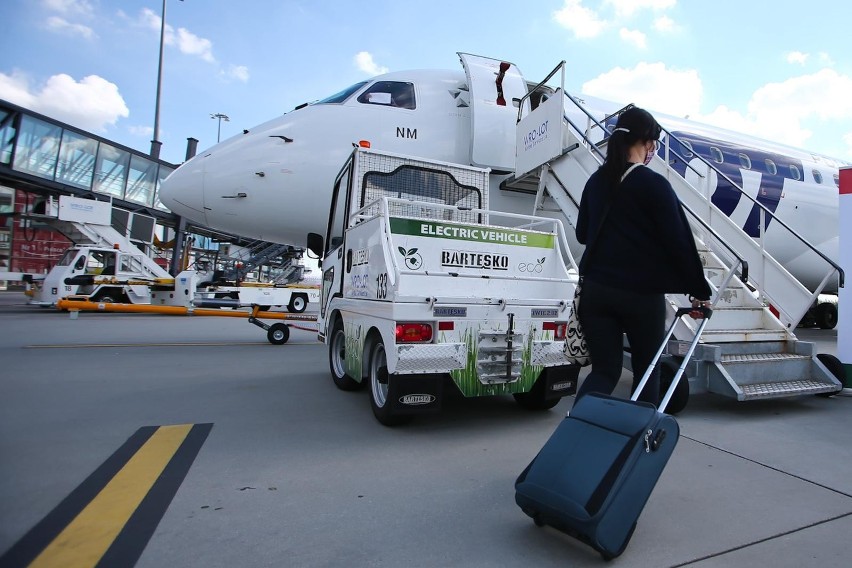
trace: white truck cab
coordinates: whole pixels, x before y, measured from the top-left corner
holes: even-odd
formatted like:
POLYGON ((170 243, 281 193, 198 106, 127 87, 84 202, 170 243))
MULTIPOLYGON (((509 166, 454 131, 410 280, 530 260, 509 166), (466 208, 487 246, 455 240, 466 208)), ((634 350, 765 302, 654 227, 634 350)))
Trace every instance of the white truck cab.
POLYGON ((155 277, 146 268, 142 258, 142 253, 133 253, 114 248, 75 245, 65 251, 64 255, 37 286, 31 303, 44 306, 54 306, 58 300, 72 296, 85 296, 88 300, 97 302, 150 303, 150 284, 155 277), (135 279, 146 279, 136 284, 131 283, 135 279))
POLYGON ((356 148, 337 178, 333 194, 327 235, 309 234, 307 247, 322 258, 323 279, 319 321, 320 339, 328 345, 332 379, 341 390, 354 390, 369 384, 372 410, 379 421, 388 426, 404 421, 412 414, 440 409, 444 385, 454 385, 464 396, 513 395, 522 406, 533 409, 551 409, 562 396, 575 393, 579 368, 564 351, 564 337, 576 280, 576 265, 569 252, 560 220, 488 211, 488 169, 461 166, 356 148))

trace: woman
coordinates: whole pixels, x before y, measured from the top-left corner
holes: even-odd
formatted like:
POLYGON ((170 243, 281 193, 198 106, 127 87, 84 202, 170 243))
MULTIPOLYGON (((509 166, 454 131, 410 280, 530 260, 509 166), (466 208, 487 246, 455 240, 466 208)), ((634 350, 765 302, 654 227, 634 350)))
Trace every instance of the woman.
MULTIPOLYGON (((662 176, 641 165, 649 163, 655 152, 661 128, 651 114, 641 108, 633 107, 621 114, 609 139, 605 163, 588 179, 582 196, 576 231, 577 240, 587 246, 579 267, 583 279, 581 300, 578 314, 592 360, 592 370, 578 390, 577 400, 590 391, 611 394, 618 382, 622 371, 623 334, 630 345, 635 388, 650 364, 665 335, 666 293, 684 293, 692 296, 694 307, 707 306, 711 294, 686 216, 669 182, 662 176)), ((656 405, 659 401, 659 372, 655 369, 639 398, 656 405)))

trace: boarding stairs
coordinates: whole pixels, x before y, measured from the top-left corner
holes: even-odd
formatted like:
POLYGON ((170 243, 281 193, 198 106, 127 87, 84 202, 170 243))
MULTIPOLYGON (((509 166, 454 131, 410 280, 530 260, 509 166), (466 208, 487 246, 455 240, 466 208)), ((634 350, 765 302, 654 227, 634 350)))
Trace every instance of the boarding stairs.
POLYGON ((264 266, 269 267, 272 276, 270 280, 276 283, 289 281, 297 271, 292 259, 301 253, 301 250, 289 245, 256 240, 251 242, 232 256, 230 262, 223 275, 224 280, 242 280, 245 275, 264 266))
MULTIPOLYGON (((72 206, 80 202, 93 203, 90 201, 61 195, 58 206, 52 203, 47 206, 45 214, 28 214, 27 217, 30 221, 44 225, 60 233, 77 245, 117 249, 125 253, 132 253, 141 265, 136 267, 152 279, 171 278, 173 277, 153 259, 142 251, 138 245, 112 225, 108 214, 101 215, 99 220, 90 220, 85 213, 77 217, 72 206)), ((103 210, 108 212, 110 208, 106 207, 103 210)), ((109 205, 102 202, 104 207, 109 205)))
MULTIPOLYGON (((800 283, 762 247, 760 240, 752 238, 711 203, 709 183, 697 188, 670 167, 665 146, 649 166, 669 180, 687 212, 706 275, 713 291, 713 315, 705 329, 701 343, 690 363, 690 392, 712 392, 743 400, 749 400, 835 392, 843 386, 817 357, 813 343, 799 342, 792 330, 814 302, 822 288, 812 293, 800 283)), ((607 132, 604 126, 587 113, 589 125, 578 125, 571 122, 566 111, 575 106, 586 112, 578 102, 561 90, 518 122, 517 173, 502 183, 501 190, 535 193, 534 214, 561 214, 575 227, 583 188, 589 177, 603 162, 607 132), (562 126, 557 146, 539 153, 539 157, 522 155, 523 134, 545 121, 562 126)), ((694 334, 698 325, 680 320, 668 351, 676 358, 694 334)), ((678 308, 689 304, 684 295, 669 295, 670 319, 678 308)), ((833 275, 843 277, 838 267, 828 261, 823 287, 833 275)), ((705 171, 692 178, 707 180, 709 172, 705 171)), ((629 366, 629 352, 625 352, 625 366, 629 366)))

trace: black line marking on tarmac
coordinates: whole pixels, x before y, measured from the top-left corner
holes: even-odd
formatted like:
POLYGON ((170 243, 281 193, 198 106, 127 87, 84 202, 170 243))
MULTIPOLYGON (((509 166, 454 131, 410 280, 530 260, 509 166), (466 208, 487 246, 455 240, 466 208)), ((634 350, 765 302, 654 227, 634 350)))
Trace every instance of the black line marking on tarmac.
MULTIPOLYGON (((140 428, 59 504, 0 557, 0 566, 7 568, 25 567, 32 563, 97 496, 149 440, 159 427, 150 426, 140 428)), ((132 566, 139 558, 212 428, 212 424, 195 424, 170 460, 163 472, 151 488, 100 561, 98 566, 132 566)))
POLYGON ((137 562, 184 479, 213 426, 212 423, 194 425, 181 445, 150 490, 122 529, 118 536, 101 559, 98 566, 133 566, 137 562))

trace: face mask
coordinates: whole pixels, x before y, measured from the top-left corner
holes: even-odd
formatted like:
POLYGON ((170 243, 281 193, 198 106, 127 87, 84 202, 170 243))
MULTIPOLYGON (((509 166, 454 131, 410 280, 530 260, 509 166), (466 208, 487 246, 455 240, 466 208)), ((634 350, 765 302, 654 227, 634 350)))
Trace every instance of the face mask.
POLYGON ((647 151, 646 156, 644 161, 644 165, 648 165, 650 163, 654 156, 656 151, 656 142, 654 142, 654 144, 651 149, 647 151))

